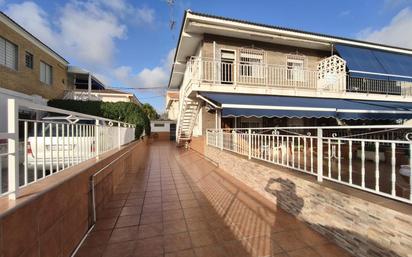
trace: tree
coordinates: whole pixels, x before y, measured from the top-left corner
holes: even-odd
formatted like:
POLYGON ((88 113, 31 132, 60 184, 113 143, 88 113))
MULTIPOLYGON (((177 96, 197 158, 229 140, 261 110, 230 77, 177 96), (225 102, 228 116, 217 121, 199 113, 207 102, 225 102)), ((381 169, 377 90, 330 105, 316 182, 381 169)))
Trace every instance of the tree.
POLYGON ((144 130, 146 133, 146 135, 150 135, 150 122, 149 118, 145 112, 142 107, 130 102, 117 102, 115 103, 111 102, 91 101, 69 100, 57 99, 48 101, 48 105, 50 106, 63 109, 87 114, 125 122, 133 124, 136 126, 135 133, 136 138, 139 138, 144 130))
POLYGON ((159 114, 156 111, 153 106, 152 106, 148 103, 146 103, 142 105, 142 109, 145 114, 147 115, 150 120, 154 120, 159 118, 159 114))

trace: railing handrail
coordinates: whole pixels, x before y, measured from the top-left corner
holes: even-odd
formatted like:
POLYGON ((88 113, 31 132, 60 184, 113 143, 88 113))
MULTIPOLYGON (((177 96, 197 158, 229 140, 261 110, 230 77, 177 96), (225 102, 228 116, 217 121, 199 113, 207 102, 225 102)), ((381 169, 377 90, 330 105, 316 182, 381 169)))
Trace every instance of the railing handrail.
MULTIPOLYGON (((135 137, 135 128, 133 124, 61 109, 32 103, 24 100, 9 98, 7 102, 7 132, 0 132, 0 139, 7 139, 7 152, 1 153, 1 157, 7 156, 8 160, 4 163, 8 165, 7 190, 3 192, 3 187, 0 188, 0 195, 9 197, 13 201, 19 196, 19 190, 23 187, 57 173, 67 168, 93 158, 99 159, 101 154, 110 150, 118 148, 133 141, 135 137), (18 114, 20 107, 34 111, 50 112, 68 115, 66 122, 62 122, 65 117, 60 120, 36 120, 20 119, 18 114), (76 122, 85 119, 95 121, 90 124, 85 124, 76 122), (19 175, 23 170, 23 178, 19 175)), ((3 171, 3 163, 0 157, 0 171, 3 171)), ((3 185, 2 176, 0 176, 0 185, 3 185)))
MULTIPOLYGON (((292 70, 294 69, 289 69, 288 66, 287 65, 277 64, 268 63, 264 62, 260 63, 244 61, 240 61, 234 60, 233 63, 239 65, 243 65, 248 66, 246 65, 255 66, 260 66, 271 67, 288 69, 288 70, 292 70)), ((219 59, 215 59, 208 57, 201 57, 193 56, 189 59, 193 62, 200 61, 209 61, 211 62, 222 63, 223 61, 219 59)), ((314 69, 309 69, 305 68, 298 71, 303 71, 318 72, 318 70, 314 69)))
POLYGON ((287 129, 311 129, 315 130, 319 128, 326 129, 372 129, 393 128, 401 128, 408 129, 408 128, 412 129, 412 125, 361 125, 349 126, 343 125, 345 126, 304 126, 276 127, 260 127, 252 128, 232 128, 210 129, 206 129, 210 131, 231 130, 249 130, 247 129, 256 130, 268 130, 287 129))
MULTIPOLYGON (((317 177, 318 182, 325 180, 341 184, 396 200, 412 204, 412 142, 409 137, 405 137, 405 141, 394 138, 389 140, 339 137, 330 137, 323 134, 325 127, 317 127, 314 134, 287 134, 291 131, 280 130, 275 134, 253 133, 253 129, 245 128, 238 133, 227 132, 223 129, 207 129, 206 134, 206 145, 233 152, 245 156, 249 159, 257 159, 309 174, 317 177), (401 176, 409 176, 407 184, 401 176)), ((407 132, 412 131, 412 126, 394 125, 390 127, 407 128, 407 132)), ((286 129, 292 130, 296 128, 309 128, 307 127, 287 127, 286 129)), ((353 128, 366 127, 364 126, 345 126, 353 128)), ((372 126, 372 128, 381 128, 384 126, 372 126)), ((269 128, 259 128, 264 131, 269 128)), ((312 130, 316 127, 308 127, 312 130)))

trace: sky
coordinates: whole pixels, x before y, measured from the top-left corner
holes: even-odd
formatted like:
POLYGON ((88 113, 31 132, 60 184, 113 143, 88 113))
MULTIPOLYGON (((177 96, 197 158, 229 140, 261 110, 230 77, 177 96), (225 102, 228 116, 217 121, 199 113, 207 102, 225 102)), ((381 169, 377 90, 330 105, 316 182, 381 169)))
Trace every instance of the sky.
POLYGON ((165 94, 184 12, 187 8, 199 12, 304 30, 412 48, 412 0, 295 0, 291 1, 277 0, 169 0, 173 5, 169 5, 167 0, 32 0, 28 1, 0 0, 0 9, 33 34, 69 61, 71 65, 79 66, 91 71, 109 87, 120 88, 133 93, 143 102, 151 103, 161 114, 165 108, 165 94), (174 28, 170 29, 170 21, 176 21, 174 28))

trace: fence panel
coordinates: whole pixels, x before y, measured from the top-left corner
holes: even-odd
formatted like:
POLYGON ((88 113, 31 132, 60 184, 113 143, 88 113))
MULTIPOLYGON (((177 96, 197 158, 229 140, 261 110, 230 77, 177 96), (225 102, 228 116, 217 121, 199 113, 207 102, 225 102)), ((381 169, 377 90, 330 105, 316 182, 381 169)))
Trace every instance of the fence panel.
POLYGON ((207 145, 230 151, 250 158, 267 162, 318 177, 318 181, 327 180, 404 202, 412 203, 412 144, 410 140, 412 133, 412 127, 406 126, 359 126, 325 127, 290 127, 207 130, 207 145))
POLYGON ((103 118, 35 104, 20 100, 8 99, 8 133, 0 133, 0 195, 8 195, 10 199, 16 199, 19 189, 47 177, 92 158, 98 158, 100 154, 124 145, 134 140, 135 129, 133 125, 103 118), (18 118, 19 108, 23 108, 34 112, 38 111, 51 113, 58 116, 31 120, 18 118))

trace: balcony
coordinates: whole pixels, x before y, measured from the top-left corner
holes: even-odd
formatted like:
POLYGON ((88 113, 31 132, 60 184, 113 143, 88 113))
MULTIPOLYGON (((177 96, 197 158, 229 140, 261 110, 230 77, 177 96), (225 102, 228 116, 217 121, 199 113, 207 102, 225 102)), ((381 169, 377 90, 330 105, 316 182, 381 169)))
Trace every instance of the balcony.
POLYGON ((358 99, 364 98, 367 95, 377 100, 383 100, 389 97, 394 100, 398 100, 404 98, 408 98, 412 96, 412 82, 396 81, 353 77, 346 72, 344 61, 336 56, 332 56, 320 61, 317 70, 303 69, 296 69, 289 67, 280 65, 243 62, 230 62, 222 60, 215 60, 206 58, 192 57, 188 63, 188 68, 185 73, 190 77, 191 86, 193 90, 206 91, 229 92, 264 94, 293 95, 304 96, 342 97, 358 99), (340 59, 343 63, 338 65, 336 59, 340 59))

